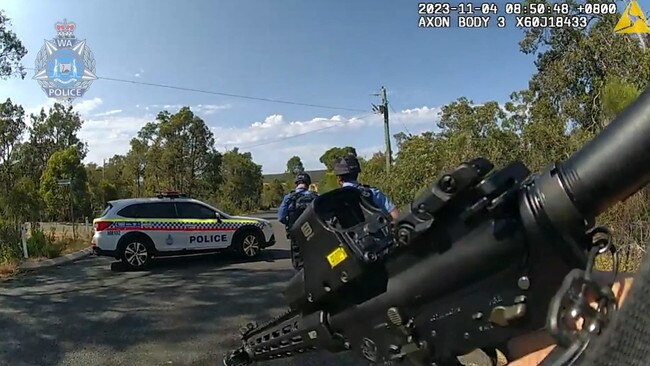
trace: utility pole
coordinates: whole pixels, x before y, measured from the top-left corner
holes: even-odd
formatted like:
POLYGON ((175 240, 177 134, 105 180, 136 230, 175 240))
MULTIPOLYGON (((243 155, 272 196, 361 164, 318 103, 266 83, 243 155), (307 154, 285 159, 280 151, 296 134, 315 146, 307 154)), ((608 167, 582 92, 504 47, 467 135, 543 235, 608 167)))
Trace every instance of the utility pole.
POLYGON ((386 160, 386 172, 390 174, 390 169, 392 161, 392 154, 390 138, 389 125, 388 102, 386 94, 386 89, 382 86, 379 94, 373 94, 376 96, 380 96, 382 100, 382 104, 378 106, 373 105, 373 110, 379 114, 383 114, 384 122, 384 129, 386 152, 385 151, 386 160))

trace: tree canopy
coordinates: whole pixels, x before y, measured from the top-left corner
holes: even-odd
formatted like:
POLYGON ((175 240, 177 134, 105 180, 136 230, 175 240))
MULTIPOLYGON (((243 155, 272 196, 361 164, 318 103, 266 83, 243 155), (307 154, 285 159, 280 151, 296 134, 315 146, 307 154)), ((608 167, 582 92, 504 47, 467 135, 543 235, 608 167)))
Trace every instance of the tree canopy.
POLYGON ((285 173, 292 175, 298 174, 299 173, 303 173, 305 170, 304 166, 299 156, 292 156, 287 162, 287 167, 285 173))
POLYGON ((0 12, 0 79, 6 79, 13 76, 18 76, 23 79, 26 75, 25 69, 21 62, 22 58, 27 54, 27 50, 14 32, 10 29, 11 23, 9 19, 1 9, 0 12))
POLYGON ((335 160, 344 156, 349 153, 357 155, 356 149, 354 147, 346 146, 344 147, 333 147, 325 152, 321 156, 319 160, 323 165, 325 165, 328 170, 332 171, 335 160))

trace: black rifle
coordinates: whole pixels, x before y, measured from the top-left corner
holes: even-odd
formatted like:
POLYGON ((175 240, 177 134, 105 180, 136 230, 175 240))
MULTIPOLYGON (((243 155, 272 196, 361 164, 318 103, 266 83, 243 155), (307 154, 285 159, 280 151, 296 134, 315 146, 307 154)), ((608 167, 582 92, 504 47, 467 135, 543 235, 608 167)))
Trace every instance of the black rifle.
POLYGON ((595 217, 645 186, 650 180, 650 93, 649 89, 591 141, 563 163, 553 164, 533 176, 521 162, 515 162, 495 171, 489 161, 480 158, 460 165, 429 186, 393 224, 355 188, 342 188, 320 195, 291 228, 291 237, 298 243, 305 267, 289 282, 285 295, 290 311, 264 325, 249 324, 242 332, 243 345, 223 359, 226 365, 245 365, 257 361, 283 358, 318 349, 339 352, 351 350, 372 363, 427 365, 458 365, 457 357, 478 348, 488 350, 500 348, 510 339, 546 327, 557 339, 560 350, 568 348, 572 351, 558 356, 570 356, 559 363, 568 364, 587 346, 589 337, 603 329, 615 308, 611 290, 597 286, 589 276, 596 255, 612 248, 607 229, 595 226, 595 217), (584 317, 586 327, 573 330, 565 320, 571 317, 584 317), (592 298, 602 305, 595 311, 586 303, 592 298))

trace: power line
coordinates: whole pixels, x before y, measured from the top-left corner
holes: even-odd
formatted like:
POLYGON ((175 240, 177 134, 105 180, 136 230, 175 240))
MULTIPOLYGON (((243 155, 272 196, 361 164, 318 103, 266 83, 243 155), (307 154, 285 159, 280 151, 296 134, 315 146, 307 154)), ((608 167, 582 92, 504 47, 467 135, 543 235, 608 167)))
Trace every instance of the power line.
MULTIPOLYGON (((406 125, 401 118, 397 117, 396 119, 401 123, 407 133, 407 134, 411 135, 411 134, 406 125)), ((394 109, 390 103, 389 106, 394 115, 397 115, 397 113, 394 109)))
POLYGON ((259 97, 247 96, 235 94, 197 89, 154 83, 140 82, 138 81, 114 78, 106 77, 97 77, 100 79, 118 82, 129 83, 140 85, 152 86, 164 88, 202 93, 207 94, 225 96, 229 97, 277 103, 295 105, 337 110, 342 110, 360 112, 366 112, 367 110, 356 109, 343 107, 339 107, 315 104, 297 102, 275 99, 259 97))
POLYGON ((340 125, 337 124, 330 126, 302 133, 294 135, 284 137, 284 138, 268 141, 262 143, 249 145, 245 145, 238 148, 242 149, 248 149, 252 148, 271 144, 275 143, 280 142, 294 138, 321 131, 333 128, 333 127, 337 127, 340 125))
MULTIPOLYGON (((249 96, 220 92, 211 91, 200 89, 191 88, 155 83, 151 83, 117 78, 97 76, 97 79, 141 85, 187 91, 238 98, 278 103, 304 106, 329 109, 362 112, 367 112, 367 110, 323 105, 297 102, 275 99, 249 96)), ((283 138, 252 145, 240 146, 237 148, 246 149, 267 145, 279 142, 317 132, 340 126, 342 122, 340 122, 333 125, 318 129, 294 135, 288 136, 283 138)), ((362 119, 372 115, 375 113, 371 113, 358 117, 354 117, 358 119, 362 119)), ((30 70, 36 70, 33 68, 24 68, 30 70)), ((344 122, 349 122, 348 120, 344 122)))
MULTIPOLYGON (((284 104, 295 105, 326 109, 352 111, 357 112, 367 112, 367 110, 332 106, 299 102, 276 99, 260 97, 248 96, 222 92, 212 91, 201 89, 183 87, 158 83, 153 83, 131 80, 98 76, 97 79, 125 83, 163 88, 186 91, 215 95, 244 99, 261 101, 284 104)), ((25 68, 31 70, 36 70, 33 68, 25 68)))
MULTIPOLYGON (((401 118, 397 117, 396 119, 401 123, 407 133, 407 134, 411 135, 411 134, 403 120, 401 118)), ((397 113, 392 106, 392 103, 389 103, 389 106, 394 115, 397 115, 397 113)), ((391 96, 391 99, 395 100, 394 96, 391 96)))

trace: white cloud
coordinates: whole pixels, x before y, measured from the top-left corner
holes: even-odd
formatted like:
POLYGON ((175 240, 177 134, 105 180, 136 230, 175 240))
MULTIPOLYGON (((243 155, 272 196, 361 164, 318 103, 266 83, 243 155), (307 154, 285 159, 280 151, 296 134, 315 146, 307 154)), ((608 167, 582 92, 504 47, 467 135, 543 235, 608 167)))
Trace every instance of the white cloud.
MULTIPOLYGON (((198 104, 196 105, 189 105, 190 109, 196 114, 200 116, 203 115, 213 115, 219 111, 229 109, 232 107, 230 104, 218 105, 210 104, 206 105, 202 104, 198 104)), ((172 113, 176 112, 181 108, 188 105, 178 104, 153 104, 146 107, 145 109, 151 108, 155 110, 166 110, 172 113)))
POLYGON ((120 109, 114 109, 116 110, 111 110, 104 112, 93 115, 96 117, 103 117, 112 115, 121 113, 123 111, 120 109))
POLYGON ((285 146, 274 150, 274 154, 264 154, 262 149, 258 149, 259 153, 253 152, 253 158, 257 164, 262 164, 264 173, 278 173, 283 172, 286 168, 286 163, 291 156, 299 156, 304 166, 307 170, 324 169, 324 167, 319 160, 320 156, 328 149, 333 147, 327 144, 314 143, 312 144, 305 144, 289 146, 285 146))
MULTIPOLYGON (((367 147, 357 149, 357 155, 360 156, 367 158, 371 158, 374 154, 381 151, 381 152, 385 151, 385 146, 383 145, 376 145, 367 147)), ((392 150, 395 150, 395 147, 393 145, 392 150)))
POLYGON ((29 107, 25 108, 25 114, 28 118, 26 119, 29 120, 29 116, 32 114, 36 115, 40 114, 41 109, 45 109, 46 114, 50 108, 55 104, 56 100, 51 98, 48 98, 45 102, 40 104, 40 105, 33 107, 29 107))
POLYGON ((103 159, 107 159, 116 154, 124 154, 128 152, 129 148, 129 142, 146 123, 153 120, 153 116, 132 117, 109 115, 102 118, 94 118, 86 119, 79 133, 79 138, 88 143, 89 151, 88 155, 85 160, 87 162, 101 163, 103 159))
MULTIPOLYGON (((323 169, 319 159, 323 152, 335 145, 347 145, 356 146, 359 156, 370 157, 376 152, 384 150, 384 146, 375 144, 377 140, 367 139, 368 132, 379 133, 383 118, 379 115, 366 115, 350 118, 337 115, 327 118, 319 117, 304 121, 288 121, 281 115, 276 114, 242 128, 212 127, 217 147, 221 151, 238 147, 244 151, 251 151, 256 162, 262 165, 264 173, 274 173, 284 171, 287 159, 294 155, 299 155, 307 169, 323 169), (375 141, 374 145, 368 146, 370 140, 375 141), (309 141, 314 143, 304 143, 309 141)), ((407 109, 391 115, 392 133, 406 126, 411 132, 435 129, 438 118, 439 108, 425 107, 407 109)), ((393 145, 393 153, 398 148, 393 145)))
MULTIPOLYGON (((270 142, 291 137, 328 129, 338 126, 342 128, 358 127, 366 122, 364 120, 356 118, 347 119, 340 116, 334 116, 330 118, 316 118, 306 121, 299 121, 287 122, 282 115, 272 115, 267 117, 261 122, 254 122, 249 126, 241 128, 235 128, 213 127, 212 130, 215 135, 216 146, 239 145, 243 148, 250 145, 261 142, 270 142)), ((370 116, 369 119, 378 117, 370 116)))
MULTIPOLYGON (((98 107, 103 104, 103 99, 96 97, 92 99, 81 99, 73 103, 73 110, 80 113, 82 116, 86 116, 98 107)), ((36 115, 40 113, 41 109, 45 109, 46 113, 55 103, 60 102, 53 98, 48 98, 42 103, 36 106, 32 107, 26 107, 25 109, 26 117, 32 114, 36 115)), ((119 112, 109 111, 104 113, 110 113, 114 114, 119 112)))
POLYGON ((422 106, 424 107, 402 110, 401 112, 397 113, 397 117, 402 120, 406 123, 418 124, 429 119, 433 116, 436 121, 438 118, 438 113, 441 111, 440 108, 435 107, 431 108, 426 106, 422 106))
POLYGON ((230 104, 220 105, 205 105, 199 104, 190 108, 195 111, 199 114, 211 115, 221 110, 230 109, 231 105, 230 104))
MULTIPOLYGON (((94 110, 99 106, 103 104, 103 99, 96 97, 92 99, 85 99, 79 100, 73 104, 73 110, 80 113, 83 117, 87 115, 94 110)), ((32 107, 25 107, 25 113, 28 117, 32 114, 37 115, 40 113, 41 109, 45 109, 46 114, 52 106, 59 101, 53 98, 47 98, 44 102, 36 106, 32 107)), ((29 118, 26 119, 29 121, 29 118)))
MULTIPOLYGON (((380 125, 383 121, 383 117, 374 114, 348 118, 338 115, 327 118, 319 117, 304 121, 286 121, 282 115, 272 115, 267 117, 261 122, 254 122, 249 126, 241 128, 212 127, 217 146, 241 145, 242 148, 259 143, 270 142, 301 135, 330 130, 337 133, 344 131, 351 133, 363 127, 380 125)), ((438 119, 439 108, 424 107, 419 108, 407 109, 392 115, 393 124, 397 123, 405 125, 421 125, 429 124, 433 127, 438 119)))
POLYGON ((96 97, 92 99, 85 99, 73 105, 74 110, 78 112, 82 115, 86 115, 90 112, 97 108, 99 106, 103 104, 103 100, 98 97, 96 97))

